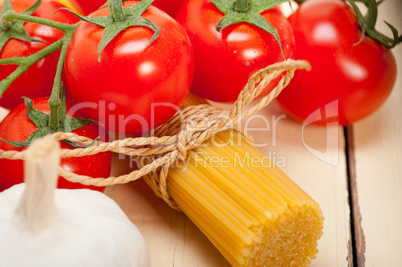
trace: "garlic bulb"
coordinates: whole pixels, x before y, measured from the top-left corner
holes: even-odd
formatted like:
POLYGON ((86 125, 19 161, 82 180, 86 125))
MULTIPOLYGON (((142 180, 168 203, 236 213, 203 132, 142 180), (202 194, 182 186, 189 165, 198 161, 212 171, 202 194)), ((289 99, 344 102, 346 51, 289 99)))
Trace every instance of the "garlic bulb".
POLYGON ((45 138, 32 143, 27 151, 25 167, 25 183, 16 185, 0 194, 0 262, 2 266, 126 266, 150 266, 149 252, 145 241, 137 228, 114 201, 102 193, 86 189, 69 190, 65 189, 56 189, 59 158, 59 142, 49 138, 45 138))

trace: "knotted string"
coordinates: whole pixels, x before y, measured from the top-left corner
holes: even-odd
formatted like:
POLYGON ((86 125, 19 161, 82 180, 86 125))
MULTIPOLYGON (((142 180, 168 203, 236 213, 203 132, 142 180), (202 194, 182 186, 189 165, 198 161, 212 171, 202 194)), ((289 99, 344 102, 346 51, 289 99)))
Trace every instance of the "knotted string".
MULTIPOLYGON (((110 142, 95 141, 89 138, 70 133, 59 132, 51 135, 56 140, 68 140, 85 144, 94 144, 86 148, 62 149, 60 153, 61 157, 81 157, 109 151, 116 153, 122 153, 135 158, 140 165, 139 168, 127 174, 116 177, 100 178, 95 178, 70 172, 59 167, 59 175, 72 182, 80 183, 85 185, 104 186, 127 183, 143 177, 157 196, 162 198, 172 208, 179 209, 168 193, 167 186, 167 179, 170 168, 179 161, 185 160, 188 151, 200 146, 211 137, 219 132, 233 129, 241 132, 247 136, 246 132, 242 129, 241 122, 262 109, 278 96, 289 83, 297 69, 310 69, 309 63, 301 60, 286 60, 286 61, 270 65, 252 75, 229 111, 218 107, 206 104, 186 107, 178 112, 167 122, 151 132, 148 137, 127 138, 110 142), (274 79, 283 75, 274 89, 266 96, 258 100, 252 107, 248 108, 249 104, 253 102, 267 85, 274 79)), ((0 150, 0 158, 14 159, 24 159, 26 151, 6 151, 0 150)))

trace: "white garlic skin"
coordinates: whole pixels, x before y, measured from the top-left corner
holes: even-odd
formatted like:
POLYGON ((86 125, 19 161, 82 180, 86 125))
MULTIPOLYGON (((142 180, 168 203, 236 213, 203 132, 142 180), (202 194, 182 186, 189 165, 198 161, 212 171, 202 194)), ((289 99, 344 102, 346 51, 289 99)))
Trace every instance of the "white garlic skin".
POLYGON ((150 266, 150 258, 147 245, 143 237, 137 228, 127 217, 116 202, 100 192, 84 189, 69 190, 65 189, 56 189, 54 198, 56 211, 56 215, 45 229, 38 233, 23 229, 14 212, 25 187, 24 183, 12 187, 0 194, 0 265, 9 267, 18 266, 55 266, 59 267, 66 266, 98 266, 117 267, 132 266, 145 267, 150 266))

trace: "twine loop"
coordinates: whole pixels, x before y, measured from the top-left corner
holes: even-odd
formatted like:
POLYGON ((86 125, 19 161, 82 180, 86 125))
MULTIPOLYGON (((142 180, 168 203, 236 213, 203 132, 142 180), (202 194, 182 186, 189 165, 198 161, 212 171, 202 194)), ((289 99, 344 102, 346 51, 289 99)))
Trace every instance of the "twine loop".
MULTIPOLYGON (((116 177, 98 178, 75 174, 59 167, 59 175, 72 182, 80 183, 85 185, 104 186, 127 183, 138 179, 143 178, 153 190, 155 194, 163 199, 173 209, 180 210, 168 192, 167 181, 169 170, 173 165, 186 159, 188 151, 201 145, 212 136, 219 132, 233 129, 241 132, 247 136, 246 132, 242 129, 241 122, 245 119, 258 112, 276 98, 289 83, 297 69, 311 69, 309 63, 302 60, 293 60, 289 59, 280 63, 276 63, 258 71, 252 75, 229 111, 215 106, 205 104, 186 107, 175 114, 169 121, 150 132, 149 137, 127 138, 110 142, 95 141, 89 138, 71 133, 58 132, 49 136, 59 140, 68 140, 82 143, 87 145, 93 142, 91 146, 85 148, 67 149, 61 149, 61 157, 81 157, 109 151, 116 153, 122 153, 134 158, 138 163, 138 168, 127 174, 116 177), (258 100, 252 107, 248 107, 250 103, 254 101, 265 87, 278 76, 282 76, 275 88, 267 95, 258 100)), ((25 151, 8 151, 0 150, 0 158, 15 159, 25 159, 25 151)))

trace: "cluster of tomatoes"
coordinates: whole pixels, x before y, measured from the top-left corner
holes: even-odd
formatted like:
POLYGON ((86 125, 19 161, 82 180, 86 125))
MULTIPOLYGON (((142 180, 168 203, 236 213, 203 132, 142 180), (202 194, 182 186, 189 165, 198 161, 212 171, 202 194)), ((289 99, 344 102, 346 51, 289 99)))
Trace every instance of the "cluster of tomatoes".
MULTIPOLYGON (((396 61, 391 51, 369 37, 363 36, 353 9, 342 0, 307 0, 287 19, 278 6, 261 12, 261 17, 277 30, 279 40, 272 34, 250 23, 245 22, 229 25, 219 32, 216 27, 224 15, 211 0, 156 0, 141 16, 155 24, 160 29, 159 36, 147 47, 155 32, 143 26, 125 28, 98 54, 98 46, 103 36, 104 28, 83 21, 75 31, 67 51, 63 77, 71 100, 70 107, 76 113, 100 122, 104 130, 128 134, 143 134, 167 121, 180 107, 190 90, 197 95, 214 101, 231 102, 235 100, 250 76, 259 69, 288 58, 308 60, 312 66, 312 72, 300 71, 276 101, 291 115, 303 121, 318 110, 325 109, 331 117, 321 117, 315 120, 320 124, 334 119, 346 126, 372 113, 384 103, 393 88, 396 78, 396 61)), ((60 53, 54 53, 37 62, 11 84, 0 100, 0 106, 13 109, 0 125, 0 137, 14 141, 25 141, 37 128, 26 115, 27 110, 20 96, 33 98, 34 108, 49 113, 48 97, 51 93, 56 68, 60 53)), ((78 19, 66 10, 55 11, 64 5, 72 7, 79 13, 93 17, 107 16, 109 12, 108 7, 101 7, 106 0, 43 0, 42 5, 31 15, 70 24, 78 23, 78 19)), ((15 39, 9 40, 0 53, 0 58, 26 57, 59 40, 64 34, 56 29, 33 23, 25 23, 24 27, 29 35, 45 42, 26 42, 15 39)), ((63 159, 62 166, 77 173, 97 177, 108 177, 110 172, 110 153, 101 153, 96 155, 80 158, 63 159)), ((22 162, 2 159, 0 163, 0 191, 22 180, 22 162)), ((99 125, 89 125, 74 131, 79 134, 94 138, 100 135, 99 125)), ((16 13, 24 11, 36 1, 33 0, 10 0, 16 13)), ((17 66, 13 65, 0 65, 0 81, 6 78, 17 66)), ((0 142, 0 150, 17 149, 8 143, 0 142)), ((73 185, 62 179, 60 187, 76 187, 81 185, 73 185)), ((267 94, 275 85, 276 79, 261 94, 267 94)), ((123 6, 130 7, 139 2, 127 1, 123 6)))

